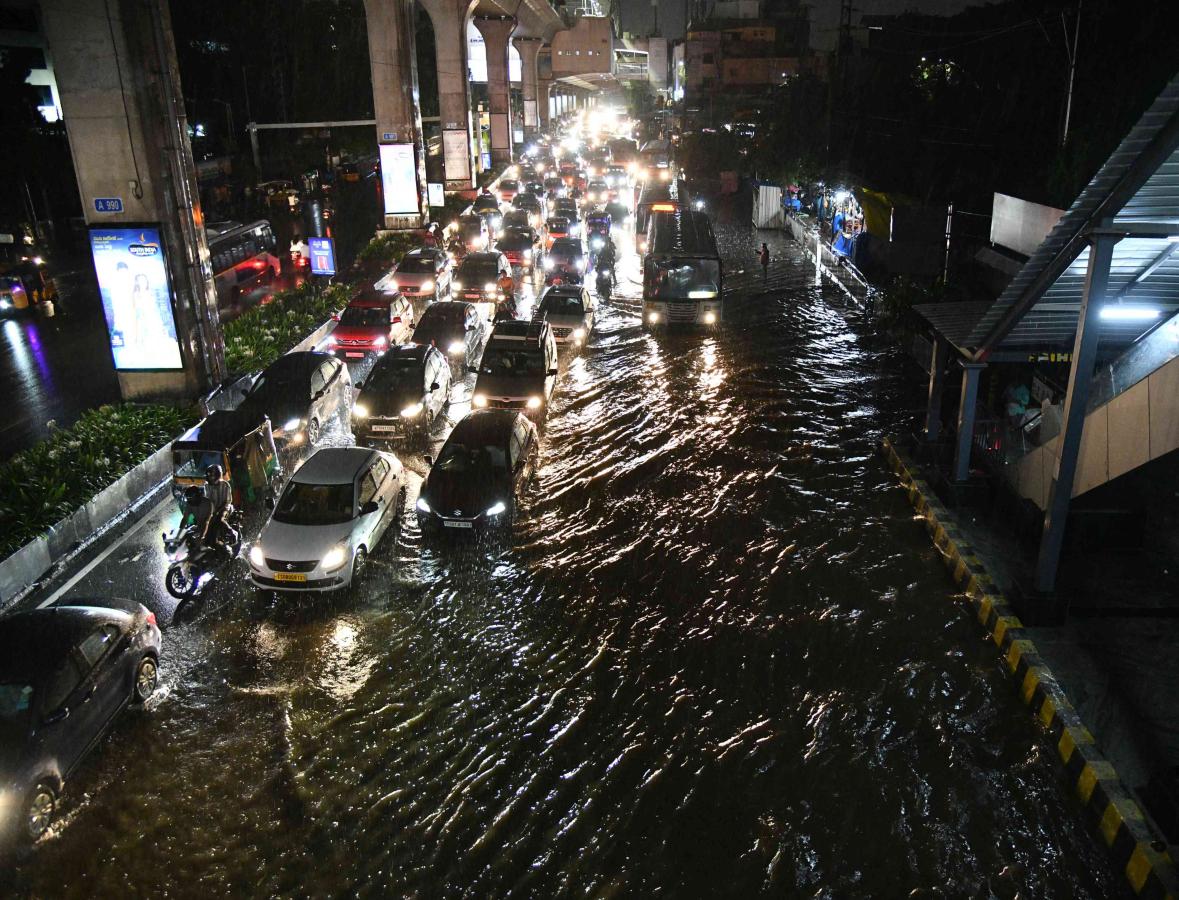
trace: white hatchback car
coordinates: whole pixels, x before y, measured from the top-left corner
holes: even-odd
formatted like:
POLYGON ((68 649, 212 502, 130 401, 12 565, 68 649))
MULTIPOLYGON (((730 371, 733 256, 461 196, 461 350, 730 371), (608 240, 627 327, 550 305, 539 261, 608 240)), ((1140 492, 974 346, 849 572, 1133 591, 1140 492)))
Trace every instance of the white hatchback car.
POLYGON ((291 591, 331 591, 347 587, 361 576, 367 558, 390 525, 400 517, 406 476, 401 462, 394 455, 360 447, 322 448, 309 457, 292 476, 249 555, 252 582, 260 589, 291 591))

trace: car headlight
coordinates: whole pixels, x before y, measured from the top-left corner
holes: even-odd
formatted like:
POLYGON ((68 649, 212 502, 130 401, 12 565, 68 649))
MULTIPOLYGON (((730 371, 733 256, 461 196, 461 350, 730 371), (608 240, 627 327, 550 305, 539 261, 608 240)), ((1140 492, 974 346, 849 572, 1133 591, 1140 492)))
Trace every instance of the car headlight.
POLYGON ((421 283, 420 290, 422 292, 432 292, 435 288, 435 282, 431 279, 427 279, 421 283))
POLYGON ((428 514, 432 512, 431 508, 425 498, 419 497, 416 502, 415 506, 418 511, 428 514))
POLYGON ((321 561, 321 565, 325 571, 331 572, 339 569, 344 565, 347 560, 347 551, 344 545, 337 545, 327 552, 321 561))
POLYGON ((546 270, 552 270, 554 266, 554 260, 550 257, 546 257, 543 265, 546 270))
POLYGON ((419 402, 401 410, 400 415, 405 418, 411 418, 415 417, 421 413, 424 407, 423 403, 419 402))
POLYGON ((533 396, 528 398, 525 406, 529 409, 537 409, 541 406, 542 402, 541 398, 538 396, 533 396))
POLYGON ((523 258, 526 260, 531 260, 534 253, 530 250, 525 250, 523 253, 523 258))
POLYGON ((486 407, 488 402, 485 394, 477 393, 472 396, 472 406, 480 408, 486 407))
POLYGON ((585 336, 585 332, 584 328, 577 328, 573 331, 572 336, 575 341, 579 341, 583 340, 585 336))
POLYGON ((717 319, 715 312, 709 311, 704 314, 703 319, 704 323, 710 325, 716 323, 717 319))
POLYGON ((456 279, 452 281, 452 288, 455 290, 460 290, 463 288, 463 284, 460 280, 456 279))
POLYGON ((390 290, 395 291, 399 290, 400 286, 395 279, 392 279, 387 282, 387 286, 390 290))
POLYGON ((449 345, 448 352, 453 355, 464 353, 466 348, 464 342, 456 340, 449 345))
POLYGON ((502 514, 506 511, 506 505, 501 501, 494 504, 494 505, 487 509, 485 515, 490 517, 502 514))
POLYGON ((484 293, 492 293, 496 292, 497 288, 497 284, 494 282, 487 282, 484 286, 484 293))
POLYGON ((367 418, 369 415, 369 410, 365 404, 359 403, 355 403, 353 406, 353 415, 357 418, 367 418))
POLYGON ((386 346, 388 342, 386 337, 382 336, 377 336, 373 341, 373 345, 376 347, 382 347, 386 346))
POLYGON ((249 558, 251 563, 258 568, 263 568, 265 565, 265 559, 263 549, 258 545, 254 545, 249 552, 249 558))
POLYGON ((670 172, 666 169, 661 170, 660 178, 665 181, 670 180, 670 172))
POLYGON ((658 312, 650 312, 647 317, 647 321, 650 323, 657 323, 660 318, 658 312))
POLYGON ((283 426, 282 431, 285 432, 291 432, 296 431, 302 427, 302 420, 297 417, 286 422, 283 426))

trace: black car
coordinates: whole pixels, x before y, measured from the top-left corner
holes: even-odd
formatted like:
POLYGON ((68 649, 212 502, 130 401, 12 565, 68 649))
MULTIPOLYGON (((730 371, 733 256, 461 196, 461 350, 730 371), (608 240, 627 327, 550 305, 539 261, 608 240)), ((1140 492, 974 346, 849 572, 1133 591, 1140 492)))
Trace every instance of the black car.
POLYGON ((542 212, 540 200, 534 195, 530 193, 524 193, 517 196, 513 205, 515 210, 527 212, 531 217, 539 218, 542 212))
MULTIPOLYGON (((544 184, 540 181, 530 180, 525 185, 525 194, 531 196, 538 201, 538 212, 539 210, 539 201, 544 195, 545 189, 544 184)), ((516 205, 519 206, 520 196, 516 197, 516 205)))
POLYGON ((473 203, 471 208, 473 213, 478 214, 491 211, 499 213, 499 200, 493 195, 489 193, 483 193, 478 196, 473 203))
POLYGON ((35 841, 52 825, 67 778, 104 734, 119 712, 129 703, 143 703, 154 693, 158 683, 161 636, 154 615, 138 603, 99 601, 102 605, 67 604, 0 617, 0 844, 35 841))
POLYGON ((475 214, 469 214, 459 217, 457 229, 459 237, 470 251, 482 251, 488 246, 488 228, 483 218, 475 214))
POLYGON ((546 256, 544 264, 546 271, 574 274, 580 277, 585 272, 585 254, 581 240, 577 238, 560 238, 554 241, 546 256))
POLYGON ((510 277, 512 273, 511 264, 503 253, 494 250, 485 252, 467 254, 457 268, 452 279, 452 295, 455 300, 463 300, 474 302, 498 303, 501 298, 498 281, 505 274, 510 277))
POLYGON ((487 331, 486 324, 473 304, 456 301, 447 301, 431 305, 422 315, 415 329, 412 342, 416 344, 433 345, 448 357, 453 371, 462 372, 480 358, 487 331))
POLYGON ((372 441, 386 441, 412 430, 427 430, 448 407, 452 375, 446 356, 434 346, 419 344, 406 344, 394 348, 377 361, 367 378, 360 386, 360 392, 352 411, 353 430, 358 440, 372 441))
POLYGON ((538 467, 539 452, 537 427, 523 414, 509 410, 482 410, 473 412, 456 426, 441 449, 422 487, 416 506, 419 524, 424 534, 435 534, 441 532, 472 533, 511 526, 520 499, 538 467))
POLYGON ((305 441, 310 445, 318 443, 323 428, 333 416, 344 416, 352 400, 351 380, 347 366, 333 355, 314 351, 301 351, 283 355, 260 374, 247 394, 240 408, 270 418, 274 437, 290 444, 305 441))
POLYGON ((518 266, 527 271, 532 269, 537 248, 535 234, 531 228, 508 228, 496 243, 495 249, 505 255, 511 265, 518 266))
POLYGON ((478 374, 471 403, 476 408, 488 407, 504 409, 525 410, 530 416, 543 417, 555 386, 558 373, 558 351, 552 327, 547 321, 504 321, 497 324, 488 342, 479 366, 470 368, 478 374))

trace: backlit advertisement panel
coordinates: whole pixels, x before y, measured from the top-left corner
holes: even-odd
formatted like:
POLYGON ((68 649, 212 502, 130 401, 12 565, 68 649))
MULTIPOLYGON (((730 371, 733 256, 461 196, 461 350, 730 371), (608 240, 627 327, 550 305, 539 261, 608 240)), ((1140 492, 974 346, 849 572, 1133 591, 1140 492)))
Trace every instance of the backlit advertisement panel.
POLYGON ((172 307, 170 283, 159 230, 155 227, 94 228, 90 232, 92 257, 99 285, 115 368, 123 371, 146 370, 181 370, 183 366, 172 307))
POLYGON ((417 215, 420 211, 419 207, 420 199, 417 184, 417 173, 413 145, 408 143, 381 144, 379 148, 384 202, 384 211, 386 215, 417 215))

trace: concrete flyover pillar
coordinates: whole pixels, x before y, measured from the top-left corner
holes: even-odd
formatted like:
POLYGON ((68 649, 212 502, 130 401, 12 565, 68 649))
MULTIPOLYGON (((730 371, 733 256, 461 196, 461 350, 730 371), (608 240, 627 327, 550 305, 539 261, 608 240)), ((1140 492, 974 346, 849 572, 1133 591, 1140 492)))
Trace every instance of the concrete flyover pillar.
POLYGON ((88 226, 104 314, 111 334, 112 354, 124 400, 191 399, 224 378, 224 353, 217 304, 177 63, 168 3, 163 0, 41 0, 43 28, 51 53, 85 218, 88 226))
POLYGON ((421 227, 428 217, 424 149, 420 112, 413 19, 413 0, 365 0, 365 4, 377 139, 380 146, 385 227, 389 229, 412 229, 421 227))
POLYGON ((511 126, 508 51, 508 42, 517 20, 509 17, 487 17, 481 16, 474 19, 476 26, 484 38, 486 53, 491 136, 491 153, 493 163, 507 163, 513 159, 511 126))
POLYGON ((467 49, 467 28, 474 4, 469 0, 419 0, 431 19, 434 31, 445 184, 446 192, 468 191, 474 188, 473 144, 471 118, 471 104, 467 49))
POLYGON ((538 123, 540 128, 548 128, 551 116, 551 92, 552 78, 538 78, 537 99, 538 123))
POLYGON ((514 42, 521 56, 521 80, 523 107, 524 135, 526 139, 534 136, 540 127, 540 120, 538 92, 538 73, 537 58, 543 42, 540 38, 522 37, 516 38, 514 42))

